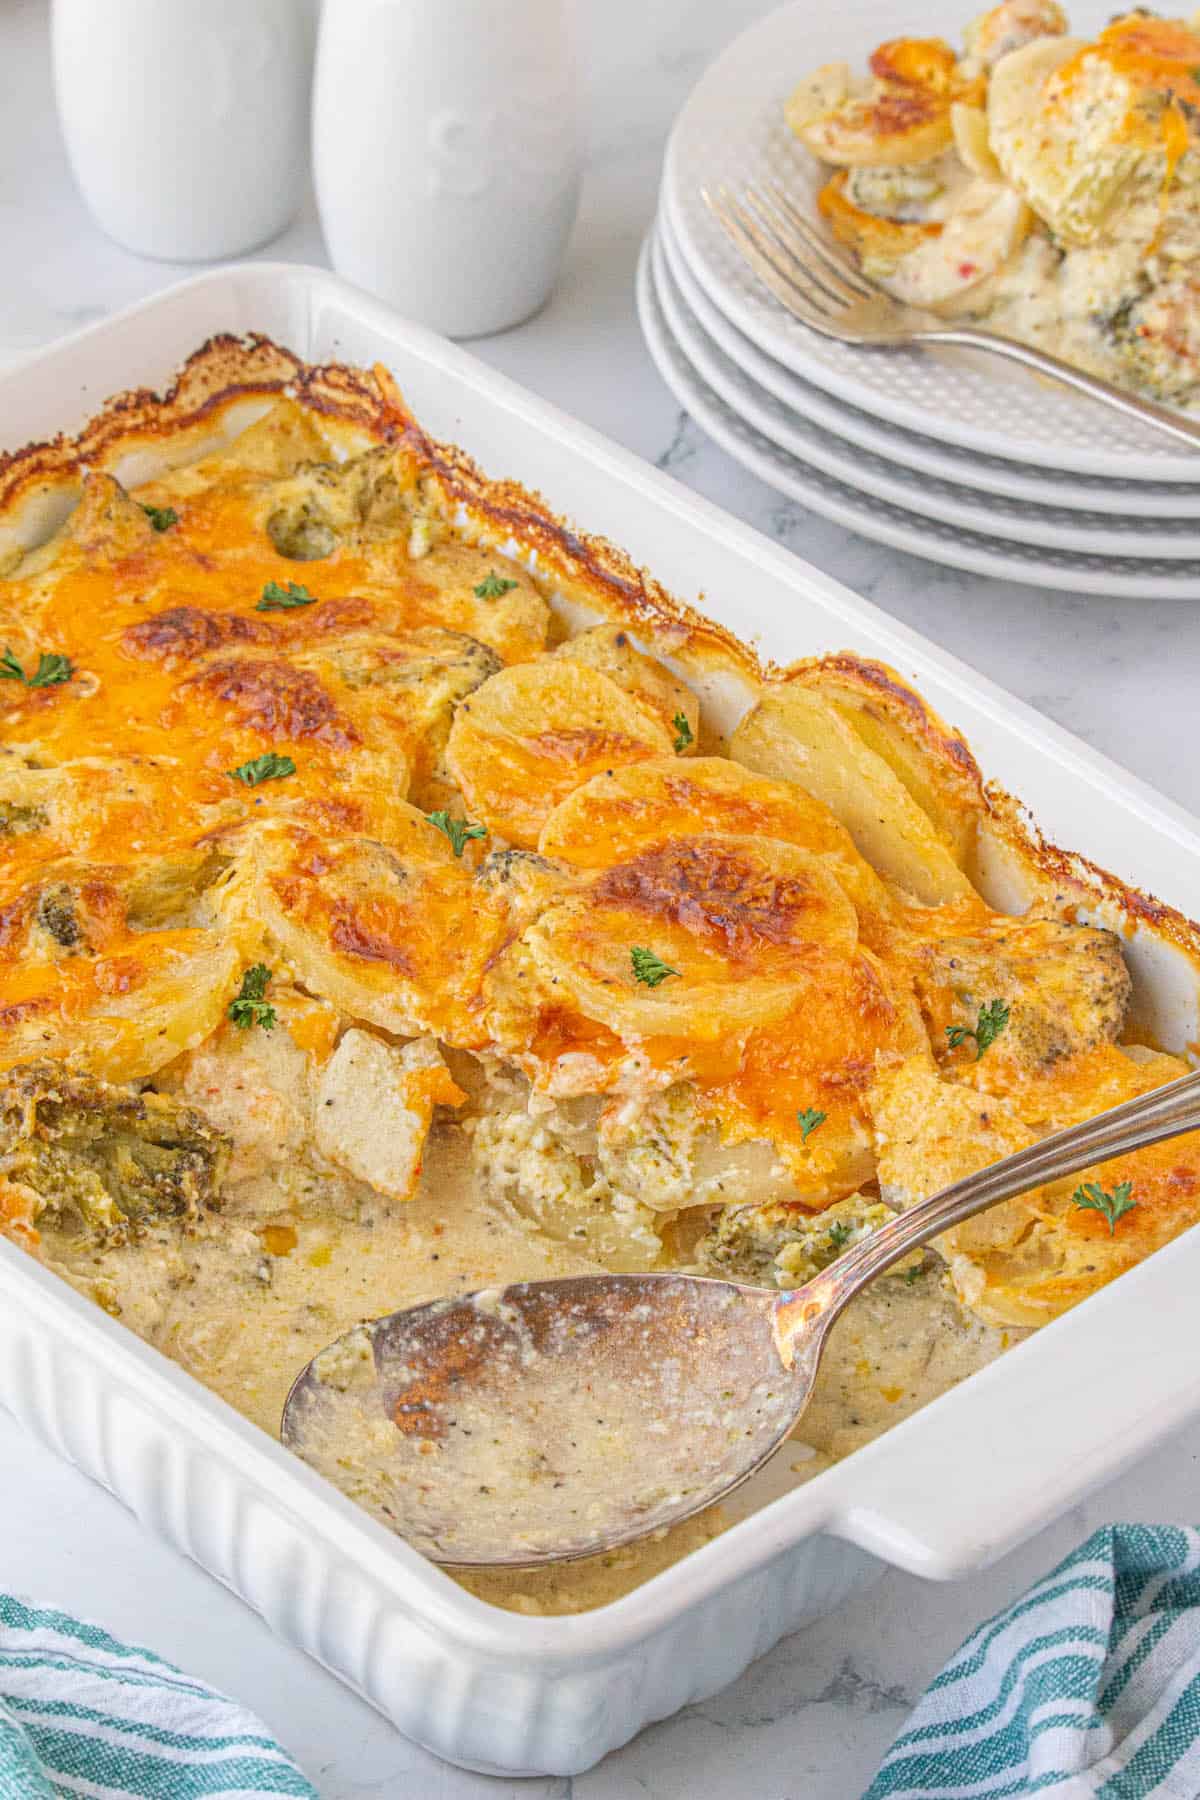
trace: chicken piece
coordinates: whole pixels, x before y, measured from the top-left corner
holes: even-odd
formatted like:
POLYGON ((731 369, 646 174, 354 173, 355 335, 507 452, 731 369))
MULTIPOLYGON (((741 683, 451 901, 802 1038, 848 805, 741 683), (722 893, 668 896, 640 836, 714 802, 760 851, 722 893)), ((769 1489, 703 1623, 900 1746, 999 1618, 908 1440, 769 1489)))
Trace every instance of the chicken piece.
POLYGON ((423 1149, 436 1104, 461 1105, 467 1096, 454 1084, 433 1038, 420 1038, 398 1048, 362 1030, 348 1030, 324 1069, 315 1095, 314 1126, 317 1149, 333 1163, 395 1201, 411 1199, 420 1174, 423 1149))
POLYGON ((0 1182, 32 1196, 26 1219, 30 1224, 43 1213, 76 1212, 87 1227, 101 1236, 123 1236, 157 1217, 194 1217, 201 1209, 217 1207, 229 1154, 229 1140, 200 1113, 158 1093, 136 1094, 48 1062, 33 1062, 11 1068, 0 1083, 0 1182))

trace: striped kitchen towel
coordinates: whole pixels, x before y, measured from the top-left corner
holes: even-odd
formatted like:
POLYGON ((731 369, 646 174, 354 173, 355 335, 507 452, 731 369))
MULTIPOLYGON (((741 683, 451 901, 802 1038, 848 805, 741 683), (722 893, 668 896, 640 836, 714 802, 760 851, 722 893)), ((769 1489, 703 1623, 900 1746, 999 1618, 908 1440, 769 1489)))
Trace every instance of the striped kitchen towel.
POLYGON ((255 1717, 233 1702, 149 1652, 120 1643, 103 1630, 54 1610, 36 1609, 10 1595, 0 1594, 0 1800, 54 1800, 85 1795, 90 1800, 233 1800, 267 1793, 319 1800, 314 1789, 255 1717))
POLYGON ((1190 1527, 1117 1525, 1099 1530, 1018 1602, 979 1628, 939 1674, 890 1750, 864 1800, 992 1800, 1035 1795, 1050 1800, 1197 1800, 1200 1795, 1200 1531, 1190 1527))

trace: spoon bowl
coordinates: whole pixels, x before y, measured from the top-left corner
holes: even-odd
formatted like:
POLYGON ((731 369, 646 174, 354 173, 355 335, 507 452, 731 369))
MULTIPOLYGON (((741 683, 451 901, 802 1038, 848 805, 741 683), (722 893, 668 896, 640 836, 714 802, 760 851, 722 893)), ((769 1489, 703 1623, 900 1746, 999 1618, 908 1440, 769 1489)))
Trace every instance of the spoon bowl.
POLYGON ((802 1289, 781 1293, 682 1273, 604 1274, 494 1288, 400 1312, 357 1326, 318 1354, 299 1374, 285 1403, 282 1440, 381 1521, 437 1562, 458 1566, 526 1566, 595 1554, 664 1530, 717 1501, 753 1474, 793 1431, 809 1400, 830 1326, 851 1298, 887 1269, 943 1232, 1005 1199, 1149 1144, 1200 1128, 1200 1074, 1193 1073, 1019 1151, 913 1206, 854 1244, 802 1289))
POLYGON ((432 1559, 462 1566, 532 1564, 578 1558, 663 1529, 707 1506, 754 1473, 787 1436, 807 1396, 804 1370, 783 1368, 773 1331, 776 1294, 730 1282, 665 1273, 585 1277, 519 1284, 434 1303, 357 1327, 306 1366, 285 1406, 283 1441, 432 1559))

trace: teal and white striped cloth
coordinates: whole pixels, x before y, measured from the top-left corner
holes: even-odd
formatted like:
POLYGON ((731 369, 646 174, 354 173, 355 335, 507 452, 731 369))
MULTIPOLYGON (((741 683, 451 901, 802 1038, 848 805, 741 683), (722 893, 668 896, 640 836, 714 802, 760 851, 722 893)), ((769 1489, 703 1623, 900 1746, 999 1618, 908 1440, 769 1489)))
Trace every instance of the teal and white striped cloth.
POLYGON ((1098 1531, 1018 1602, 979 1628, 936 1678, 887 1755, 864 1800, 998 1800, 1027 1795, 1049 1800, 1197 1800, 1200 1795, 1200 1531, 1189 1527, 1115 1525, 1098 1531))
POLYGON ((10 1595, 0 1594, 0 1800, 47 1800, 83 1796, 90 1800, 231 1800, 267 1794, 318 1799, 317 1793, 253 1714, 147 1651, 124 1645, 99 1628, 53 1610, 36 1609, 10 1595))

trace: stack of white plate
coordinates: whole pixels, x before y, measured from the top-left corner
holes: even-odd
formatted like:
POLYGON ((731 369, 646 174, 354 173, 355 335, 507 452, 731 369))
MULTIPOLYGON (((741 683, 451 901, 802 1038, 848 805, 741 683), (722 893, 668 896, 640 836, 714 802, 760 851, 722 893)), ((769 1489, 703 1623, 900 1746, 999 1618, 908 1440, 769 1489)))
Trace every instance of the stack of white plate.
MULTIPOLYGON (((658 368, 684 408, 730 454, 784 494, 867 537, 972 572, 1087 593, 1144 598, 1200 598, 1200 450, 990 356, 963 351, 870 351, 823 339, 793 319, 744 266, 704 204, 701 190, 775 180, 803 201, 813 201, 821 174, 782 121, 785 98, 803 74, 825 61, 844 60, 861 69, 874 45, 891 36, 938 34, 956 43, 981 0, 843 0, 827 10, 794 0, 747 31, 710 68, 681 112, 668 146, 657 222, 643 250, 637 289, 642 328, 658 368)), ((1069 0, 1072 28, 1091 35, 1112 11, 1112 0, 1069 0)))

